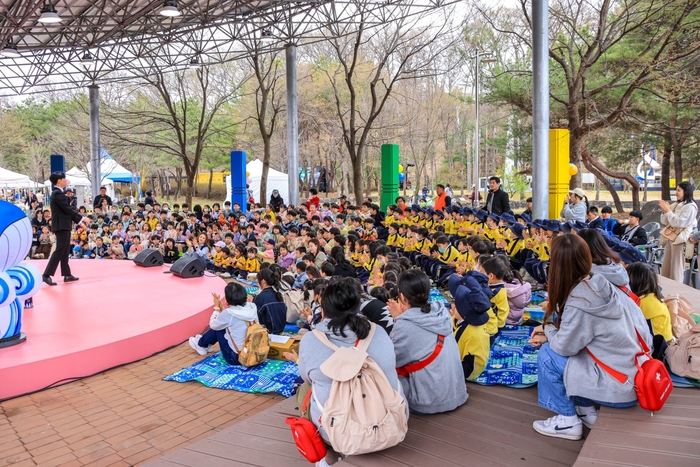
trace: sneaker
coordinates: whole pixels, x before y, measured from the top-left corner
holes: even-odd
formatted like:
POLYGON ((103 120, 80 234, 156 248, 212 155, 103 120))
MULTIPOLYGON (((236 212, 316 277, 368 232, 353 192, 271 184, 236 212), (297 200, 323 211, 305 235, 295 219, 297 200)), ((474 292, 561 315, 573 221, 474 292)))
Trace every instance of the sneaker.
POLYGON ((567 417, 560 415, 556 415, 545 420, 540 420, 533 422, 533 428, 539 433, 546 436, 572 440, 580 440, 582 437, 582 422, 577 417, 575 421, 570 421, 572 417, 567 417))
POLYGON ((221 274, 221 277, 224 278, 230 278, 231 276, 231 274, 227 272, 225 272, 221 274))
POLYGON ((213 345, 209 345, 207 348, 207 352, 210 353, 213 351, 213 345))
POLYGON ((576 410, 577 414, 583 425, 590 429, 592 428, 598 416, 598 410, 589 411, 589 413, 584 413, 581 407, 576 406, 576 410))
POLYGON ((325 459, 323 459, 315 463, 315 466, 318 467, 330 467, 330 466, 325 459))
POLYGON ((193 336, 189 338, 189 342, 190 346, 202 356, 208 355, 207 354, 207 348, 202 347, 198 345, 198 342, 201 337, 202 336, 193 336))

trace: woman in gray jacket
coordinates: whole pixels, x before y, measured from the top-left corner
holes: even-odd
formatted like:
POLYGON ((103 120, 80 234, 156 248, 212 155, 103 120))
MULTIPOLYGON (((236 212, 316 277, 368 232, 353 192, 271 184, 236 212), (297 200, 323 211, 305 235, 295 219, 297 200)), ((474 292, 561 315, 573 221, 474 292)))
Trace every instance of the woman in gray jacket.
POLYGON ((422 414, 440 413, 453 410, 465 403, 468 397, 459 351, 452 329, 452 321, 449 313, 440 302, 429 303, 430 281, 425 273, 417 269, 410 269, 400 274, 398 281, 399 296, 397 300, 390 300, 388 304, 389 311, 395 321, 390 337, 394 344, 397 372, 411 411, 422 414))
POLYGON ((549 305, 543 322, 551 324, 536 327, 530 340, 533 345, 541 346, 538 356, 538 404, 558 414, 548 419, 535 421, 532 427, 539 433, 547 436, 576 440, 582 437, 582 423, 591 428, 597 417, 595 403, 611 407, 630 407, 638 404, 633 384, 622 384, 598 366, 587 352, 587 349, 608 366, 627 375, 631 383, 636 375, 635 356, 641 349, 636 330, 652 348, 652 337, 640 308, 619 288, 606 279, 601 273, 591 272, 592 262, 590 250, 584 240, 575 235, 567 234, 555 238, 552 242, 549 275, 549 305))

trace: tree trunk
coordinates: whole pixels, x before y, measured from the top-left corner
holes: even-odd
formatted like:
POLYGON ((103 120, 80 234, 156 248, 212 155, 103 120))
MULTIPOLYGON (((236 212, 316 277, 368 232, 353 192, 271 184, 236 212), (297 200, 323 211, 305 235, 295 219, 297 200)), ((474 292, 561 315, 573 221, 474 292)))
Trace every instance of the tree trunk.
POLYGON ((260 184, 259 198, 261 198, 256 202, 262 203, 264 206, 267 202, 267 184, 270 165, 270 159, 271 155, 270 142, 271 138, 270 135, 263 135, 263 145, 264 149, 263 156, 263 165, 260 184))
POLYGON ((582 162, 589 172, 593 173, 596 177, 606 188, 610 192, 617 211, 619 213, 624 213, 624 209, 618 194, 614 187, 607 179, 591 162, 587 157, 582 158, 582 162))
POLYGON ((579 169, 577 173, 570 178, 570 189, 578 188, 582 186, 582 180, 581 169, 583 157, 582 156, 582 150, 583 138, 574 136, 574 132, 570 132, 570 162, 576 165, 579 169))
POLYGON ((207 189, 207 193, 206 198, 209 199, 211 198, 211 194, 213 178, 213 168, 210 168, 209 180, 207 189))
POLYGON ((182 190, 183 172, 181 167, 177 167, 176 170, 176 176, 177 186, 176 191, 174 197, 174 199, 177 203, 178 199, 178 198, 181 194, 182 190))
POLYGON ((633 176, 626 172, 616 172, 609 169, 592 155, 588 150, 584 148, 581 153, 584 160, 588 160, 594 167, 607 176, 627 181, 632 188, 632 194, 633 210, 640 210, 639 189, 639 183, 633 176))
POLYGON ((196 172, 186 173, 186 194, 185 192, 186 199, 186 203, 192 208, 192 200, 195 194, 195 184, 196 172))
POLYGON ((671 200, 670 187, 670 170, 672 147, 670 132, 666 132, 663 134, 664 140, 664 148, 662 153, 661 170, 661 199, 666 200, 671 200))
POLYGON ((361 205, 363 197, 362 194, 362 169, 361 164, 358 168, 358 162, 361 163, 361 158, 357 157, 353 163, 352 172, 353 174, 352 179, 352 183, 356 206, 361 205))

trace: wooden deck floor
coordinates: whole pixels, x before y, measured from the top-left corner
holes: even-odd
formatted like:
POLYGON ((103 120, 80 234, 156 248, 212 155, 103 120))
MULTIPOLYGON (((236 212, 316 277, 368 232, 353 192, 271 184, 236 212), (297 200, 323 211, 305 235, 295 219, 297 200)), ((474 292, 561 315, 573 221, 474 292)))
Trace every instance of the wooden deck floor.
MULTIPOLYGON (((695 467, 700 466, 700 389, 675 389, 663 410, 653 416, 638 407, 623 410, 603 408, 593 430, 584 429, 585 439, 578 443, 541 436, 532 429, 532 421, 551 416, 549 412, 537 406, 537 389, 512 389, 498 386, 488 387, 469 384, 469 401, 453 413, 430 416, 412 416, 409 422, 409 434, 401 445, 379 453, 345 459, 340 465, 364 467, 425 466, 528 466, 541 467, 562 465, 579 467, 614 466, 656 467, 666 465, 695 467)), ((248 419, 200 441, 146 464, 153 467, 218 466, 306 467, 310 465, 297 452, 284 419, 288 416, 296 416, 295 403, 291 398, 248 419)), ((700 312, 700 291, 660 277, 664 294, 679 293, 688 298, 700 312)))
MULTIPOLYGON (((410 416, 408 437, 401 445, 379 453, 345 459, 341 465, 354 466, 476 466, 572 466, 584 442, 563 441, 538 435, 532 428, 532 420, 551 416, 549 412, 537 406, 536 388, 524 389, 512 389, 504 387, 486 387, 469 384, 470 398, 464 406, 451 413, 431 416, 410 416)), ((151 467, 212 466, 260 466, 265 467, 310 466, 297 452, 284 418, 296 415, 294 399, 290 399, 212 436, 146 464, 151 467)))

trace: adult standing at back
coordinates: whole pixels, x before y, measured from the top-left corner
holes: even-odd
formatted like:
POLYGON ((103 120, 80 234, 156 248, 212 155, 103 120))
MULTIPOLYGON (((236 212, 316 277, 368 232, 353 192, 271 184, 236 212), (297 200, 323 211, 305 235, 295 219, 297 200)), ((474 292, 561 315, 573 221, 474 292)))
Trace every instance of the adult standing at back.
POLYGON ((563 207, 560 213, 565 222, 572 222, 579 221, 583 223, 586 223, 587 203, 587 199, 584 192, 581 188, 577 188, 569 191, 569 195, 565 200, 563 207))
POLYGON ((512 213, 509 202, 509 196, 501 187, 501 182, 500 178, 496 176, 493 176, 489 178, 490 190, 487 197, 485 210, 500 216, 502 214, 506 212, 512 213))
POLYGON ((69 264, 70 242, 72 226, 73 222, 79 223, 84 219, 75 209, 71 207, 70 201, 64 192, 67 184, 65 173, 61 172, 55 172, 50 175, 50 180, 54 188, 51 197, 50 208, 51 206, 51 231, 55 234, 56 240, 56 247, 48 262, 45 270, 42 276, 44 283, 51 286, 58 285, 52 280, 60 261, 61 269, 61 273, 64 277, 64 282, 78 281, 78 278, 72 275, 69 264))
POLYGON ((151 190, 146 191, 146 196, 144 200, 144 204, 147 206, 149 205, 153 207, 156 203, 157 202, 151 190))
POLYGON ((275 214, 279 213, 281 209, 284 204, 284 201, 279 192, 280 190, 274 189, 270 197, 269 204, 275 214))
POLYGON ((693 198, 693 185, 688 182, 681 182, 676 189, 676 202, 671 204, 663 200, 659 201, 659 206, 663 212, 660 218, 660 223, 666 226, 662 232, 663 240, 666 246, 660 275, 679 282, 683 281, 685 265, 685 245, 697 223, 698 208, 693 198))
POLYGON ((102 206, 103 202, 103 200, 106 200, 108 206, 112 206, 112 200, 110 196, 106 194, 106 188, 105 186, 101 186, 99 192, 99 194, 94 198, 93 203, 93 208, 100 207, 102 206))
POLYGON ((452 205, 452 198, 446 193, 444 184, 436 184, 436 191, 437 195, 434 201, 434 205, 433 207, 435 211, 444 211, 446 207, 452 205))

